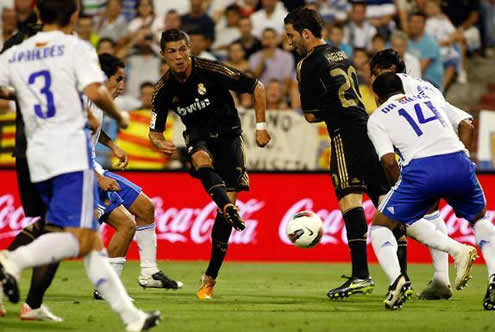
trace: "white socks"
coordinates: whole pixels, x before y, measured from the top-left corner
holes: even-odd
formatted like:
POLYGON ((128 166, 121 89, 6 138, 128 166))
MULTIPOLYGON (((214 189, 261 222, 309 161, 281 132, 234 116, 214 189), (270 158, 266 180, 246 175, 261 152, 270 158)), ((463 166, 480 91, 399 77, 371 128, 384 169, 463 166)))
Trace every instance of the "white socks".
POLYGON ((485 259, 489 277, 495 273, 495 227, 488 218, 484 217, 476 222, 473 228, 475 235, 476 243, 480 248, 485 259))
POLYGON ((401 273, 400 266, 397 255, 398 244, 391 230, 382 226, 372 225, 369 229, 369 233, 374 251, 383 270, 389 278, 391 285, 401 273))
POLYGON ((126 257, 110 257, 109 256, 108 261, 119 277, 120 278, 121 277, 124 266, 124 264, 126 261, 126 257))
POLYGON ((143 313, 134 306, 131 301, 121 281, 114 270, 113 270, 103 252, 92 251, 84 258, 84 262, 88 276, 94 286, 100 293, 104 299, 104 300, 108 302, 112 309, 120 315, 121 319, 126 325, 130 323, 135 322, 141 318, 143 313))
POLYGON ((141 270, 141 274, 149 276, 153 275, 159 271, 156 260, 157 243, 157 239, 155 231, 155 223, 143 226, 138 226, 136 229, 135 239, 137 243, 139 249, 141 270))
MULTIPOLYGON (((438 281, 445 285, 449 285, 450 284, 448 271, 449 267, 448 257, 448 253, 435 249, 429 248, 432 258, 433 263, 434 271, 433 279, 438 281)), ((436 228, 436 230, 448 236, 448 230, 446 225, 438 210, 433 213, 424 216, 424 220, 425 219, 433 224, 436 228)))
POLYGON ((8 258, 14 262, 18 269, 18 273, 27 268, 45 265, 57 262, 67 258, 77 257, 79 253, 79 243, 75 236, 67 232, 62 232, 58 233, 51 233, 43 235, 29 244, 21 247, 11 252, 7 252, 8 258))
POLYGON ((424 219, 421 219, 416 222, 407 228, 407 234, 421 243, 431 248, 443 251, 448 253, 455 258, 460 251, 461 251, 464 245, 452 239, 445 234, 437 230, 435 226, 430 222, 424 219))

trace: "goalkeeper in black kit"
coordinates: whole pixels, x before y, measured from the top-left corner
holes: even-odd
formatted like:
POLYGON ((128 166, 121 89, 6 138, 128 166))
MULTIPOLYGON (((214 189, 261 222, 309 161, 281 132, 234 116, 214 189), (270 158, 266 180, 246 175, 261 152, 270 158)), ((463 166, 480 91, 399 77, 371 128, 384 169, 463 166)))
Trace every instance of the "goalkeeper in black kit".
POLYGON ((183 31, 173 29, 163 32, 161 39, 161 47, 162 55, 170 68, 155 86, 149 136, 153 145, 165 154, 173 154, 176 148, 173 142, 165 140, 163 133, 166 127, 167 114, 171 110, 178 114, 186 128, 183 134, 193 167, 193 176, 200 179, 204 188, 216 203, 218 210, 212 232, 212 253, 208 268, 201 278, 202 284, 197 294, 200 300, 211 299, 217 276, 225 256, 232 228, 241 231, 245 228, 245 224, 235 205, 239 191, 249 191, 249 180, 245 165, 241 123, 230 90, 242 93, 250 93, 254 96, 256 119, 256 139, 258 147, 264 147, 271 139, 266 129, 265 114, 265 91, 263 85, 255 79, 250 78, 237 70, 220 63, 191 56, 188 37, 183 31))

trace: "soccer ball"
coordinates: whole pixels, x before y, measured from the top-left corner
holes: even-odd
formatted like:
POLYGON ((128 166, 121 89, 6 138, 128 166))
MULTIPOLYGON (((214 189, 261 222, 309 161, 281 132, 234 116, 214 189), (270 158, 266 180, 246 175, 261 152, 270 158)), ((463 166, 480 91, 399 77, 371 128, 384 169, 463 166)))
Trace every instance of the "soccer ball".
POLYGON ((292 243, 296 246, 302 248, 309 248, 313 247, 318 244, 322 237, 323 233, 322 221, 321 221, 320 217, 311 211, 301 211, 292 217, 288 224, 287 228, 288 236, 292 243))

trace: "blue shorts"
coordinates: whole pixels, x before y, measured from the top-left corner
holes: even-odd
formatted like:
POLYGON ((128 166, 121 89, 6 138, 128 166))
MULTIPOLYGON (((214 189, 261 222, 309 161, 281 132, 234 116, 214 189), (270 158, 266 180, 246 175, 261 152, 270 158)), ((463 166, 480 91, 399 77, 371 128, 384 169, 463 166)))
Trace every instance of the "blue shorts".
POLYGON ((474 165, 464 152, 455 153, 412 160, 402 171, 398 183, 393 187, 379 206, 379 211, 391 219, 407 224, 411 224, 423 217, 433 204, 441 198, 445 199, 452 207, 457 217, 472 221, 486 206, 486 201, 481 187, 476 177, 474 165))
POLYGON ((69 227, 76 228, 87 228, 95 230, 99 227, 95 217, 95 213, 97 192, 97 188, 93 169, 62 174, 41 182, 35 184, 36 190, 38 191, 43 202, 48 208, 45 217, 46 222, 63 228, 69 227))
POLYGON ((109 171, 105 171, 103 175, 110 178, 114 179, 120 186, 120 190, 116 192, 120 197, 122 199, 123 203, 122 203, 126 209, 129 209, 130 207, 138 197, 142 190, 140 187, 123 177, 109 171))
POLYGON ((108 217, 114 209, 123 204, 123 200, 122 199, 117 192, 113 191, 105 191, 98 187, 99 202, 97 208, 97 213, 96 217, 100 223, 105 221, 106 217, 108 217))

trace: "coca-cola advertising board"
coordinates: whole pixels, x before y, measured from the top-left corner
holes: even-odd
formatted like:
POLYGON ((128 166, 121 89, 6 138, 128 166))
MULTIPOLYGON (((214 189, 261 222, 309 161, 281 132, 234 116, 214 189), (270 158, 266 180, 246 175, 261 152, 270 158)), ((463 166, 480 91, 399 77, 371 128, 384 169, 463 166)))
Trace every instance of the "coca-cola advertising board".
MULTIPOLYGON (((246 222, 246 229, 242 232, 232 232, 227 259, 235 261, 279 261, 346 262, 350 260, 346 239, 345 227, 331 183, 330 177, 326 174, 304 173, 257 173, 250 176, 251 192, 241 192, 238 203, 239 209, 246 222), (320 244, 310 249, 300 249, 291 245, 286 233, 287 223, 294 214, 303 210, 313 210, 323 219, 324 235, 320 244)), ((187 173, 172 172, 125 172, 121 174, 142 187, 145 192, 155 202, 155 216, 159 259, 176 260, 205 260, 209 258, 210 250, 210 233, 215 217, 215 205, 204 191, 199 180, 193 179, 187 173)), ((33 220, 24 217, 18 194, 15 171, 0 170, 0 248, 6 248, 17 232, 33 220)), ((441 213, 445 219, 451 238, 470 244, 474 244, 474 235, 469 225, 465 220, 456 218, 451 208, 442 202, 441 213)), ((488 204, 488 216, 495 223, 495 175, 484 174, 479 176, 488 204)), ((408 257, 410 262, 430 262, 429 250, 410 239, 408 257)), ((366 218, 370 221, 375 212, 373 204, 367 199, 364 204, 366 218)), ((138 258, 138 253, 134 242, 127 258, 132 259, 138 258)), ((107 242, 113 231, 104 226, 103 232, 107 242)), ((370 261, 377 261, 369 244, 368 249, 370 261)))

